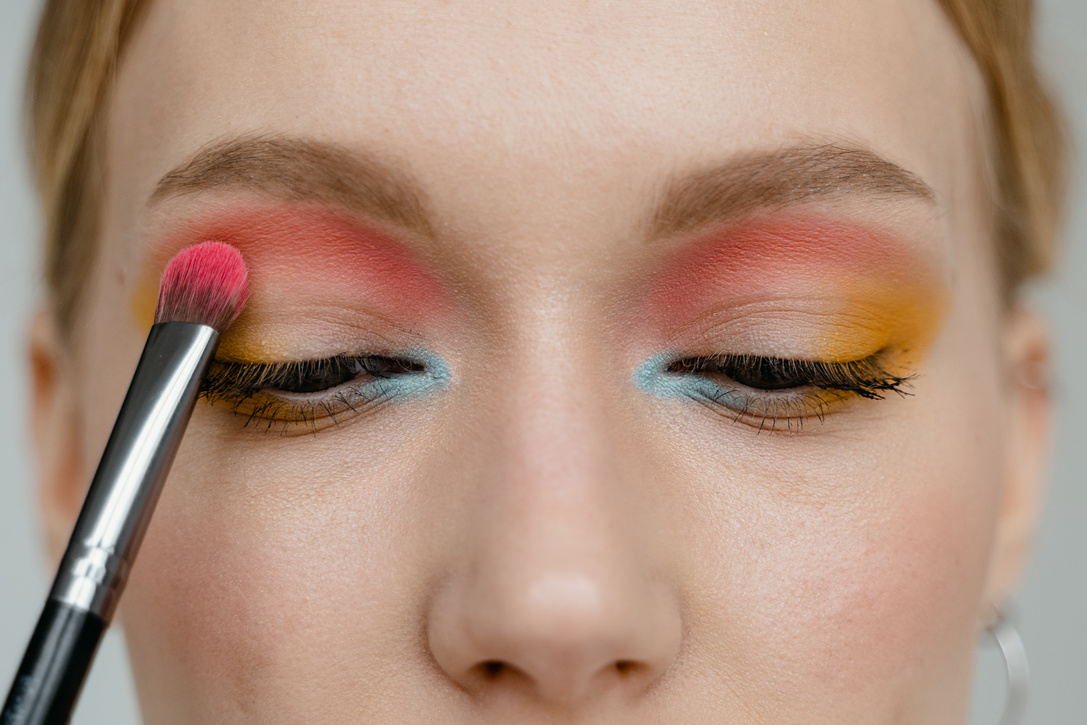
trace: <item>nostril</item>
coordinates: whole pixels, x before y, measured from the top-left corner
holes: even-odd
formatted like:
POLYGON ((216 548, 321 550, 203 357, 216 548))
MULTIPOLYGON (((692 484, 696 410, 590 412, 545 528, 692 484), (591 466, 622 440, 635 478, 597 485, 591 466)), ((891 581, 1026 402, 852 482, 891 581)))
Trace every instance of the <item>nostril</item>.
MULTIPOLYGON (((515 665, 503 660, 491 659, 477 662, 471 669, 469 677, 479 686, 490 688, 500 684, 504 687, 514 687, 527 683, 553 691, 556 682, 563 678, 555 673, 537 669, 536 674, 531 674, 515 665)), ((605 666, 592 672, 584 670, 581 685, 590 690, 590 681, 594 680, 598 683, 613 682, 635 683, 642 679, 642 675, 653 670, 652 666, 643 661, 632 659, 618 659, 605 666)), ((563 692, 554 696, 559 699, 571 699, 570 691, 577 689, 572 683, 568 682, 560 688, 563 692)), ((562 669, 567 673, 572 670, 569 665, 562 669)), ((574 666, 573 671, 580 669, 574 666)))
MULTIPOLYGON (((505 673, 514 671, 517 668, 514 668, 504 662, 497 660, 488 660, 480 663, 476 666, 479 671, 486 679, 491 680, 495 679, 505 673)), ((634 660, 616 660, 613 666, 616 672, 621 676, 630 676, 635 674, 639 671, 644 668, 644 664, 634 660)))
POLYGON ((682 637, 682 623, 675 600, 666 585, 646 584, 644 575, 621 566, 585 572, 573 564, 559 568, 545 560, 543 571, 507 571, 504 566, 487 572, 487 578, 467 578, 443 587, 432 601, 427 622, 428 645, 436 663, 457 686, 475 697, 522 697, 563 704, 620 693, 625 697, 640 697, 658 680, 676 657, 682 637), (511 581, 495 581, 501 574, 511 581))
POLYGON ((507 667, 503 662, 495 660, 488 660, 480 664, 479 667, 483 673, 488 679, 493 679, 499 676, 507 667))

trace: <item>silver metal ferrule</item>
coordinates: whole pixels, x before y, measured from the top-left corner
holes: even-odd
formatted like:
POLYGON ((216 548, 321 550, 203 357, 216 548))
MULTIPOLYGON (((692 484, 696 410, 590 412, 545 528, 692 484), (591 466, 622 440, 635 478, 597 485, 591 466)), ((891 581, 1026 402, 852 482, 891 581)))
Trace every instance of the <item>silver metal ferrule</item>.
POLYGON ((194 407, 206 372, 216 349, 219 335, 213 327, 194 323, 170 322, 153 325, 138 365, 95 474, 50 593, 50 598, 95 614, 109 623, 194 407))

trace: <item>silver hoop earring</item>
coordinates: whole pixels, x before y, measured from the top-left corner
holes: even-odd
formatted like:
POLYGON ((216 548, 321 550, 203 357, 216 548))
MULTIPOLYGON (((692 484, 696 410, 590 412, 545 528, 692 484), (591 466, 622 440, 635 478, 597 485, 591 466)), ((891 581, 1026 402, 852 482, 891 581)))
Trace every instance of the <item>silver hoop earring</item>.
POLYGON ((1022 722, 1030 683, 1030 672, 1024 643, 1017 629, 1009 620, 1002 609, 996 608, 994 619, 985 629, 993 637, 1001 652, 1005 667, 1007 686, 1004 710, 1000 720, 1000 725, 1017 725, 1022 722))

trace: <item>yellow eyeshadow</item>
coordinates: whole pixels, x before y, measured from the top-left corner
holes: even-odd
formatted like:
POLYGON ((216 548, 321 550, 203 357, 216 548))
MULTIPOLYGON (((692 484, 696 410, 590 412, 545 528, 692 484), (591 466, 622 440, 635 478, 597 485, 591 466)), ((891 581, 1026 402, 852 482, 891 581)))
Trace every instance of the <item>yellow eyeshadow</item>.
POLYGON ((157 306, 159 291, 159 278, 147 275, 141 275, 139 282, 132 292, 129 298, 130 309, 135 320, 141 328, 148 329, 153 325, 157 306))
POLYGON ((241 363, 270 363, 293 360, 299 356, 300 351, 285 342, 282 335, 271 334, 267 328, 262 330, 260 326, 252 324, 244 312, 224 335, 220 343, 217 354, 217 359, 241 363))
POLYGON ((928 285, 901 285, 892 287, 859 281, 849 282, 844 297, 847 301, 833 318, 834 322, 814 332, 812 342, 821 359, 830 362, 847 362, 863 359, 883 350, 893 350, 896 354, 890 364, 904 368, 915 365, 936 337, 947 310, 947 295, 938 288, 928 285))
MULTIPOLYGON (((256 363, 265 363, 292 359, 297 356, 297 351, 284 344, 280 336, 273 336, 259 330, 250 322, 248 314, 244 310, 241 316, 231 327, 220 342, 216 357, 233 362, 256 363)), ((153 324, 158 301, 159 287, 158 279, 145 274, 129 296, 129 306, 134 319, 142 328, 149 329, 153 324)))

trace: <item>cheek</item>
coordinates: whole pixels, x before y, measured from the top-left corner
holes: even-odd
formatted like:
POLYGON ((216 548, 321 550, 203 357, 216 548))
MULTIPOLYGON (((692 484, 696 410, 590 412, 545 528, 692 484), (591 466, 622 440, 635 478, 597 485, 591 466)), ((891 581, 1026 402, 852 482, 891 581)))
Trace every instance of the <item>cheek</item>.
MULTIPOLYGON (((413 543, 398 531, 420 528, 403 508, 410 489, 391 462, 399 443, 369 436, 365 454, 353 458, 344 452, 364 447, 329 435, 327 446, 313 437, 286 438, 245 433, 249 441, 224 433, 214 421, 224 417, 221 411, 198 410, 165 490, 122 605, 122 616, 140 690, 165 692, 163 701, 200 703, 221 709, 224 703, 242 703, 253 718, 279 721, 295 712, 299 722, 324 708, 322 692, 352 693, 356 705, 372 710, 380 701, 364 683, 379 682, 389 662, 403 658, 403 643, 413 641, 421 576, 413 576, 413 543)), ((344 437, 361 427, 345 428, 344 437)))
POLYGON ((959 659, 964 635, 969 635, 983 579, 990 535, 991 512, 974 502, 993 498, 983 482, 949 477, 947 468, 927 478, 922 470, 900 478, 886 478, 877 485, 894 487, 895 499, 875 509, 830 507, 787 522, 788 538, 774 540, 757 587, 766 591, 759 599, 788 607, 790 616, 775 619, 781 636, 773 637, 777 646, 796 652, 796 667, 822 659, 835 665, 819 670, 820 685, 839 690, 854 689, 866 674, 870 681, 892 682, 921 678, 933 659, 946 663, 959 659))
POLYGON ((705 489, 699 522, 685 521, 683 530, 693 532, 685 548, 699 553, 690 565, 711 596, 695 605, 696 620, 705 624, 693 641, 709 660, 729 663, 745 690, 743 700, 782 708, 773 716, 791 722, 783 713, 795 709, 798 722, 833 703, 828 722, 953 722, 968 686, 971 659, 994 526, 1001 474, 999 438, 992 406, 970 404, 969 396, 940 390, 930 396, 948 395, 947 401, 924 407, 905 424, 871 433, 850 432, 851 441, 835 436, 745 444, 762 452, 744 452, 739 436, 723 435, 743 460, 708 460, 707 451, 688 451, 687 458, 702 463, 701 471, 687 470, 705 489), (712 466, 717 480, 706 480, 712 466))

